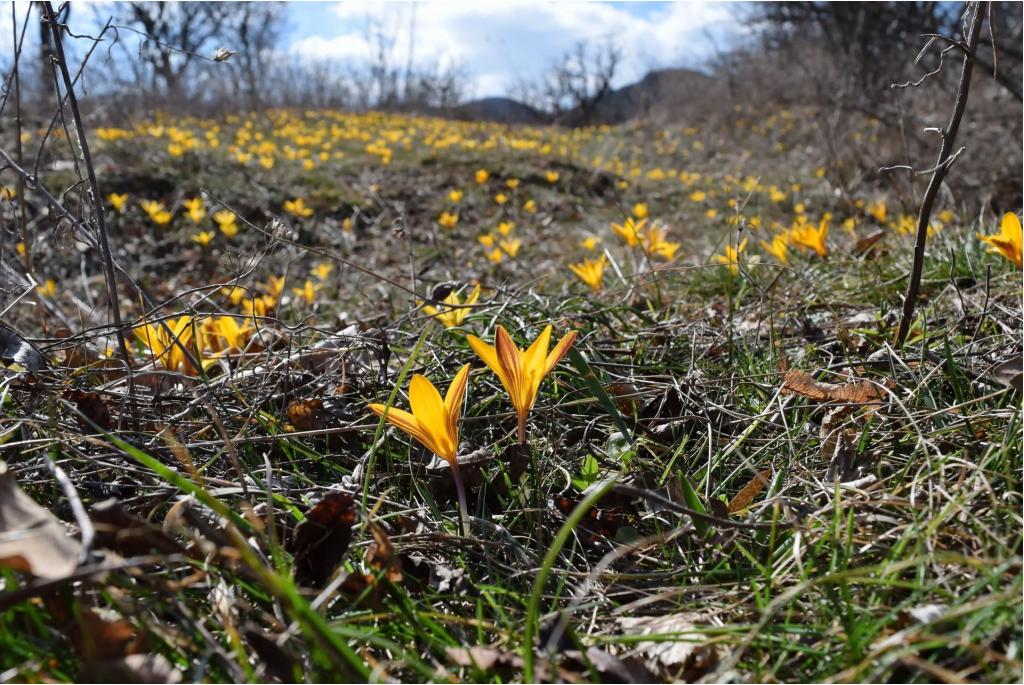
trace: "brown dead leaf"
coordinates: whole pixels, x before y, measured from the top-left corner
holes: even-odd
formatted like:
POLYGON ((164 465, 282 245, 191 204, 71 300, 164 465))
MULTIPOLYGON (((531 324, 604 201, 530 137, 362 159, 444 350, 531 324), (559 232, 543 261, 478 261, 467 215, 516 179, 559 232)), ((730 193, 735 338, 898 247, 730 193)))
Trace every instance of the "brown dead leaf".
POLYGON ((871 252, 873 247, 887 234, 888 229, 881 229, 857 241, 851 251, 854 256, 867 256, 871 252))
POLYGON ((4 463, 0 461, 0 566, 28 573, 40 578, 55 579, 70 575, 77 567, 81 543, 68 535, 59 520, 20 489, 4 463))
POLYGON ((718 654, 714 646, 708 644, 705 636, 697 627, 695 619, 699 617, 689 614, 672 614, 661 616, 622 616, 617 619, 622 635, 632 636, 657 635, 657 639, 636 642, 635 650, 645 656, 649 664, 657 664, 675 679, 682 679, 688 682, 696 681, 712 670, 718 664, 718 654))
POLYGON ((287 406, 286 411, 287 421, 295 431, 302 432, 326 429, 326 416, 323 401, 319 399, 295 400, 287 406))
POLYGON ((884 393, 874 384, 865 380, 857 380, 839 384, 816 381, 808 372, 796 369, 790 369, 784 374, 781 394, 797 395, 822 402, 839 402, 869 405, 880 405, 884 398, 884 393))
POLYGON ((76 416, 76 420, 84 432, 91 433, 95 430, 93 424, 106 432, 112 428, 111 414, 108 403, 98 393, 79 389, 68 390, 65 396, 68 401, 74 404, 81 416, 76 416))
POLYGON ((143 555, 154 551, 169 554, 186 554, 184 548, 160 529, 125 511, 117 500, 110 499, 93 506, 90 513, 96 532, 95 543, 98 547, 112 550, 126 557, 143 555))
POLYGON ((1021 355, 997 364, 989 369, 988 374, 998 382, 1019 392, 1024 392, 1024 367, 1021 355))
POLYGON ((139 636, 131 622, 123 618, 106 619, 91 607, 79 610, 77 623, 71 630, 71 642, 76 652, 85 663, 98 663, 139 653, 143 645, 143 638, 139 636))
POLYGON ((639 413, 641 404, 638 400, 639 392, 638 388, 632 383, 628 382, 618 382, 605 385, 604 388, 607 393, 614 401, 619 411, 628 416, 633 416, 639 413))
POLYGON ((295 579, 299 584, 320 587, 325 584, 348 549, 352 534, 352 528, 357 516, 354 499, 350 494, 339 491, 327 493, 307 514, 304 521, 297 526, 289 548, 294 557, 295 579))
POLYGON ((772 469, 769 468, 761 471, 753 476, 753 477, 730 501, 728 505, 728 513, 733 514, 748 508, 756 498, 768 485, 772 476, 772 469))
POLYGON ((369 525, 374 540, 367 548, 364 559, 369 566, 378 571, 383 571, 386 579, 393 583, 401 583, 403 578, 401 562, 396 555, 394 545, 383 528, 378 524, 371 521, 369 525))

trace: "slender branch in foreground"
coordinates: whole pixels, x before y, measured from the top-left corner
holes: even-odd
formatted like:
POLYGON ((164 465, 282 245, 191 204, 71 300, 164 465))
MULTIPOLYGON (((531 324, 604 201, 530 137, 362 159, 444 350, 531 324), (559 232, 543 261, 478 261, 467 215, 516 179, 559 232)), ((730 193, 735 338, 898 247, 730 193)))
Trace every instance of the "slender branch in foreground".
POLYGON ((929 222, 935 198, 950 165, 948 161, 952 153, 960 123, 965 110, 970 87, 976 49, 982 24, 982 9, 979 2, 974 2, 970 4, 972 15, 966 43, 960 80, 951 117, 942 135, 940 152, 920 207, 911 275, 903 303, 902 316, 894 342, 894 347, 901 348, 909 332, 915 310, 922 275, 929 222))
POLYGON ((61 35, 61 31, 51 2, 47 1, 41 5, 54 42, 55 66, 62 78, 88 177, 98 235, 99 244, 108 294, 108 302, 121 355, 125 364, 130 384, 132 363, 123 330, 116 279, 97 179, 89 148, 88 142, 74 90, 74 85, 67 66, 61 35))

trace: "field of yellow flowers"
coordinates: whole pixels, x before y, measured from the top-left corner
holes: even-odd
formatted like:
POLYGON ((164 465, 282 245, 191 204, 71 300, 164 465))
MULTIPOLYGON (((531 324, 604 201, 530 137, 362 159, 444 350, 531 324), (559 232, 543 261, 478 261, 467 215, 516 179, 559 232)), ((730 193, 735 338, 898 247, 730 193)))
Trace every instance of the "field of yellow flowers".
MULTIPOLYGON (((110 326, 101 262, 72 215, 56 218, 37 191, 7 184, 0 212, 33 216, 3 258, 28 278, 26 294, 4 312, 0 503, 0 668, 4 680, 389 681, 1019 681, 1021 677, 1021 208, 1004 211, 946 192, 932 213, 921 300, 906 345, 892 344, 917 226, 917 206, 864 167, 872 149, 892 143, 876 121, 864 118, 826 155, 812 110, 738 111, 712 122, 670 129, 515 127, 371 112, 274 111, 210 120, 163 115, 126 127, 96 128, 92 144, 119 285, 120 330, 110 326)), ((75 185, 74 170, 50 158, 39 182, 55 190, 75 185)), ((37 146, 43 132, 25 131, 22 143, 37 146)))

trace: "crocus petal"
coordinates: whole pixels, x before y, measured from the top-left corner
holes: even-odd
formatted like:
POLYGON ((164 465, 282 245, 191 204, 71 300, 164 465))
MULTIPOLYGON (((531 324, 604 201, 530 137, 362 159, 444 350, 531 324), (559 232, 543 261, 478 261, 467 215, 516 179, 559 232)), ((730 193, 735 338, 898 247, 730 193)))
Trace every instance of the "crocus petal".
POLYGON ((552 325, 547 325, 541 333, 522 356, 522 363, 524 371, 528 374, 530 383, 530 394, 529 403, 531 407, 535 399, 537 390, 545 372, 546 362, 552 329, 552 325))
MULTIPOLYGON (((436 446, 430 436, 422 429, 414 416, 410 413, 403 410, 392 407, 387 410, 386 421, 408 434, 434 453, 436 446)), ((378 415, 383 415, 386 407, 383 403, 368 404, 369 409, 378 415)))
POLYGON ((470 365, 466 364, 459 371, 449 386, 444 399, 444 409, 447 420, 447 430, 457 448, 458 438, 458 421, 460 417, 463 401, 467 386, 470 369, 470 365))
POLYGON ((505 329, 499 325, 496 332, 495 345, 499 364, 505 372, 503 383, 517 411, 523 416, 528 402, 527 394, 529 386, 520 352, 505 329))
POLYGON ((550 372, 567 352, 577 336, 577 331, 571 331, 564 336, 555 346, 547 357, 543 375, 550 373, 550 372))
POLYGON ((481 289, 480 285, 477 284, 466 299, 464 304, 470 305, 475 304, 478 300, 480 295, 481 289))
POLYGON ((440 448, 435 450, 438 455, 449 460, 453 458, 456 448, 454 442, 447 429, 448 424, 443 401, 437 390, 425 376, 415 374, 410 382, 409 391, 410 405, 414 416, 421 429, 431 437, 433 444, 440 448))

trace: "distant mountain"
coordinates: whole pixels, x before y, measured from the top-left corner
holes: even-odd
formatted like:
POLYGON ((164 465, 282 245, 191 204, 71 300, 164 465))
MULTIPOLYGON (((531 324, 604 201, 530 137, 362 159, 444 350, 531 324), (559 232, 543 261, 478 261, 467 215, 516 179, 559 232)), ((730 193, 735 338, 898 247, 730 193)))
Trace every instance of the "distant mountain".
POLYGON ((688 69, 675 68, 649 72, 641 81, 610 92, 596 105, 589 124, 619 124, 641 116, 666 121, 686 119, 707 104, 707 99, 721 87, 714 79, 700 72, 688 69))
POLYGON ((487 121, 511 124, 540 124, 549 122, 549 117, 543 113, 525 104, 513 99, 504 97, 489 97, 471 101, 455 107, 452 111, 452 116, 457 119, 479 121, 487 121))
POLYGON ((484 121, 511 124, 541 124, 554 122, 569 126, 604 124, 619 124, 642 116, 660 123, 689 120, 713 107, 717 97, 723 95, 723 86, 714 79, 698 71, 680 68, 654 70, 637 82, 609 92, 595 107, 589 117, 577 110, 571 110, 556 119, 550 115, 511 98, 503 97, 491 97, 471 101, 456 107, 447 114, 459 120, 484 121))

